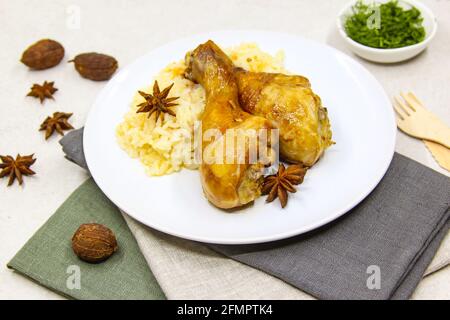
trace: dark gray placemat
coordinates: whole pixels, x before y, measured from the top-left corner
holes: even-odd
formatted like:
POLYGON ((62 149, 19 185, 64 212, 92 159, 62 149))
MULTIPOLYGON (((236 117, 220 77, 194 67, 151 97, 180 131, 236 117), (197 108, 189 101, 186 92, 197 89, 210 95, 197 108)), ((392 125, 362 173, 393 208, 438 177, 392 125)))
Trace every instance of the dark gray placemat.
MULTIPOLYGON (((374 191, 354 209, 333 223, 307 234, 286 240, 259 245, 227 246, 210 245, 210 247, 232 258, 271 274, 319 298, 326 299, 406 299, 412 294, 449 228, 450 179, 418 163, 396 153, 390 167, 384 178, 374 191)), ((83 149, 81 129, 70 133, 61 141, 68 159, 85 166, 84 156, 79 151, 83 149)))
POLYGON ((318 297, 330 299, 336 298, 349 299, 406 299, 411 295, 432 259, 449 227, 450 179, 424 166, 401 155, 396 154, 386 175, 374 191, 361 203, 342 218, 314 232, 287 240, 260 245, 234 246, 211 246, 216 250, 228 256, 274 275, 318 297), (380 290, 370 290, 367 285, 371 265, 380 270, 380 290))

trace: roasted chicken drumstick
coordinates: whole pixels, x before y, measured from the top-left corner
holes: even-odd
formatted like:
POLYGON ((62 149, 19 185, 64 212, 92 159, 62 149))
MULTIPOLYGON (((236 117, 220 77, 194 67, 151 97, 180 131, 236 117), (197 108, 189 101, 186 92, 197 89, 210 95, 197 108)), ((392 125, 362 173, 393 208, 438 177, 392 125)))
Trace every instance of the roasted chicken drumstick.
MULTIPOLYGON (((272 127, 269 121, 262 117, 252 115, 242 110, 239 104, 238 91, 233 64, 226 54, 216 45, 212 41, 208 41, 186 55, 186 77, 203 86, 206 92, 206 104, 202 119, 202 127, 203 139, 208 130, 217 130, 225 136, 227 130, 252 129, 256 131, 263 129, 270 130, 272 127)), ((247 159, 241 163, 236 158, 237 152, 232 162, 227 161, 211 163, 205 162, 206 153, 211 144, 217 144, 220 140, 204 141, 202 147, 203 153, 203 159, 200 169, 201 180, 204 192, 209 201, 219 208, 228 209, 239 207, 251 202, 260 196, 264 161, 258 161, 252 164, 247 159)), ((264 147, 270 149, 267 143, 264 147)))

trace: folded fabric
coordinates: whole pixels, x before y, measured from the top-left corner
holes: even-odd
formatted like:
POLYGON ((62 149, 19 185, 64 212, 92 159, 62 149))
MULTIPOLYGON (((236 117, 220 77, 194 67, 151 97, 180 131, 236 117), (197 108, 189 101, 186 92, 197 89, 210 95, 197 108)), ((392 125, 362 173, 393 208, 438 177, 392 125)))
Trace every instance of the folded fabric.
POLYGON ((152 271, 168 299, 197 299, 202 300, 207 299, 230 300, 242 299, 247 300, 286 299, 304 300, 313 299, 313 297, 277 278, 227 257, 214 251, 207 246, 203 244, 178 238, 152 229, 143 225, 125 214, 123 215, 136 239, 152 271))
MULTIPOLYGON (((450 182, 448 178, 396 153, 389 170, 380 185, 359 205, 339 220, 312 233, 279 242, 248 246, 224 246, 210 245, 213 249, 241 262, 260 269, 320 298, 331 299, 404 299, 409 297, 420 280, 449 228, 450 182), (369 282, 379 275, 379 281, 375 281, 373 286, 369 282)), ((61 142, 65 150, 82 150, 82 135, 79 131, 65 137, 61 142)), ((80 154, 68 154, 67 158, 79 162, 80 154)))
MULTIPOLYGON (((219 253, 200 243, 185 240, 156 231, 138 222, 124 214, 124 217, 136 239, 145 258, 168 299, 244 299, 248 300, 283 299, 305 300, 314 298, 312 296, 267 273, 238 262, 219 253)), ((443 297, 445 292, 436 291, 435 285, 436 277, 422 280, 411 298, 420 300, 430 298, 430 292, 435 292, 435 297, 443 297)), ((446 245, 442 245, 426 272, 426 275, 440 267, 445 260, 446 245)), ((447 244, 450 243, 450 232, 447 237, 447 244)), ((446 271, 441 271, 444 276, 448 273, 450 269, 446 271)))
POLYGON ((33 236, 7 265, 9 267, 58 293, 74 299, 145 299, 152 300, 165 298, 163 293, 148 266, 135 240, 126 223, 117 208, 106 197, 91 178, 80 186, 33 236), (116 236, 119 246, 118 251, 105 262, 98 264, 89 264, 78 259, 71 249, 71 237, 81 223, 94 222, 103 224, 112 229, 116 236))
POLYGON ((218 251, 237 260, 275 275, 288 282, 320 298, 365 299, 408 299, 420 280, 450 226, 449 216, 450 190, 450 179, 396 153, 387 173, 376 189, 363 202, 342 218, 322 228, 308 234, 283 241, 259 245, 235 246, 211 246, 218 251), (381 285, 377 289, 367 284, 370 273, 378 269, 381 285))

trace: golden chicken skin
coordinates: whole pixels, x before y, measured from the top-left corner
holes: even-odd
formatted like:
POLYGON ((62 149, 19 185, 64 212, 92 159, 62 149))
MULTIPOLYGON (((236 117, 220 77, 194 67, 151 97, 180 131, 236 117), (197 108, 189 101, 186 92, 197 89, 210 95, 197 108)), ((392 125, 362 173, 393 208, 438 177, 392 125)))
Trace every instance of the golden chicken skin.
MULTIPOLYGON (((262 129, 269 130, 273 127, 270 122, 263 117, 252 115, 241 109, 238 96, 238 87, 232 62, 224 52, 216 45, 212 41, 208 41, 186 55, 186 62, 187 68, 185 74, 187 78, 203 86, 206 92, 206 104, 202 119, 202 133, 203 139, 211 132, 217 131, 222 134, 222 138, 204 141, 202 145, 203 160, 200 166, 200 173, 202 186, 207 199, 214 205, 223 209, 230 209, 246 205, 260 196, 263 178, 264 161, 251 162, 247 154, 248 150, 244 150, 246 155, 243 161, 238 160, 239 151, 231 155, 232 161, 208 161, 204 159, 210 151, 220 149, 220 144, 229 129, 237 130, 235 131, 253 129, 255 133, 262 129)), ((270 149, 270 142, 263 146, 263 148, 270 149)), ((249 148, 250 144, 245 144, 245 148, 249 148)), ((230 148, 225 148, 228 153, 230 148)), ((232 147, 236 152, 236 147, 232 147)))
POLYGON ((280 131, 279 144, 281 158, 286 161, 311 166, 316 162, 328 147, 332 144, 332 134, 326 108, 322 107, 321 99, 312 90, 309 80, 301 76, 266 73, 254 73, 236 67, 235 74, 238 83, 240 103, 244 110, 254 115, 258 115, 266 118, 280 131))

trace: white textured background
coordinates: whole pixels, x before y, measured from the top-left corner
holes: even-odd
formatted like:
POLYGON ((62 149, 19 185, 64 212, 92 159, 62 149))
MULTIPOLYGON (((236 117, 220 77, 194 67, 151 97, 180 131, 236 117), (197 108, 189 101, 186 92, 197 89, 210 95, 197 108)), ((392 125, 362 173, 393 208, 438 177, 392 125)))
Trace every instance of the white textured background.
MULTIPOLYGON (((85 172, 64 159, 56 137, 45 142, 42 132, 38 132, 39 125, 46 117, 56 111, 75 112, 71 121, 76 128, 83 126, 92 101, 104 84, 82 79, 66 61, 82 52, 95 51, 114 55, 122 67, 152 49, 169 41, 191 34, 224 29, 260 29, 294 33, 329 44, 347 53, 335 29, 335 20, 338 12, 348 0, 190 0, 91 0, 0 0, 0 154, 35 153, 38 159, 33 168, 38 174, 25 182, 25 186, 6 188, 7 179, 0 180, 0 299, 59 299, 58 295, 7 269, 6 264, 32 235, 87 176, 85 172), (24 48, 42 38, 51 38, 61 42, 66 50, 65 60, 56 67, 45 71, 31 72, 19 60, 24 48), (59 90, 55 95, 55 101, 47 101, 41 106, 37 100, 24 97, 33 83, 41 83, 45 80, 54 81, 59 90), (80 28, 75 28, 70 17, 74 10, 81 12, 80 28)), ((423 0, 434 12, 439 22, 438 34, 428 50, 417 58, 406 63, 389 66, 378 65, 360 60, 378 79, 390 96, 406 89, 412 90, 441 118, 450 124, 450 0, 423 0)), ((450 267, 425 278, 419 288, 415 298, 450 299, 450 267)), ((442 172, 421 142, 398 133, 397 151, 442 172)))

